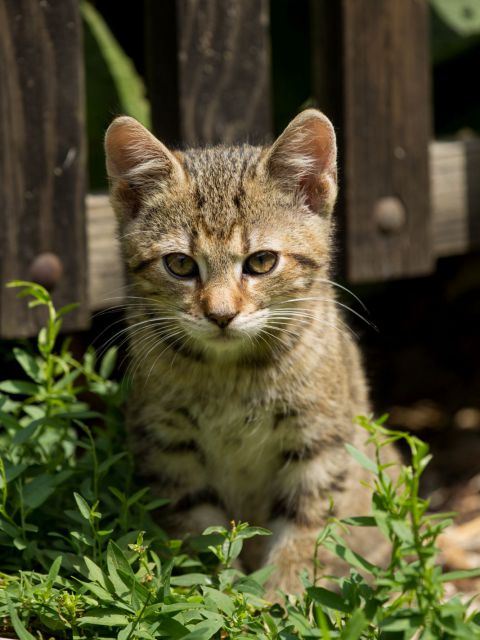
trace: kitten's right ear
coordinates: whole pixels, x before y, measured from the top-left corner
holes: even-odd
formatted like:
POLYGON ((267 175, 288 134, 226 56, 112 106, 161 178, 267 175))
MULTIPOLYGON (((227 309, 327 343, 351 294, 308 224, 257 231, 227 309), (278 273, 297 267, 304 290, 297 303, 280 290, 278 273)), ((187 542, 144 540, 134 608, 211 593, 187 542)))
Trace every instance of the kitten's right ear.
POLYGON ((105 137, 106 164, 107 172, 112 184, 112 196, 122 218, 127 216, 134 217, 140 208, 143 196, 152 189, 160 188, 169 182, 175 181, 179 182, 185 180, 185 174, 182 166, 177 157, 171 152, 141 124, 133 118, 126 116, 120 116, 113 121, 107 130, 105 137))
POLYGON ((332 124, 324 114, 315 109, 307 109, 294 118, 269 150, 264 161, 267 175, 274 180, 285 191, 295 194, 312 212, 327 215, 331 213, 337 196, 336 141, 335 134, 332 124))

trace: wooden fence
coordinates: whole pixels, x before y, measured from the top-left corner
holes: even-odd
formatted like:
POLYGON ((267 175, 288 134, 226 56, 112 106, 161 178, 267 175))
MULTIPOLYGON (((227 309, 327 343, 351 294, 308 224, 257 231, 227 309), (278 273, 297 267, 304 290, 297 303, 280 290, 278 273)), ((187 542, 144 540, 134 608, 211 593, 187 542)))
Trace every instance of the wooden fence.
MULTIPOLYGON (((425 0, 311 0, 313 88, 318 105, 332 118, 339 133, 341 197, 338 209, 345 276, 353 283, 431 274, 438 256, 462 253, 480 245, 480 168, 479 142, 431 142, 430 72, 427 4, 425 0)), ((36 279, 51 286, 57 303, 80 301, 79 310, 68 320, 67 330, 86 328, 91 311, 109 305, 108 299, 123 281, 113 216, 106 196, 86 195, 81 25, 77 0, 0 0, 0 262, 0 283, 16 278, 36 279)), ((147 66, 154 132, 169 144, 208 144, 272 138, 271 74, 268 0, 147 0, 147 66)), ((0 335, 11 338, 35 333, 38 319, 2 285, 0 292, 0 335)))

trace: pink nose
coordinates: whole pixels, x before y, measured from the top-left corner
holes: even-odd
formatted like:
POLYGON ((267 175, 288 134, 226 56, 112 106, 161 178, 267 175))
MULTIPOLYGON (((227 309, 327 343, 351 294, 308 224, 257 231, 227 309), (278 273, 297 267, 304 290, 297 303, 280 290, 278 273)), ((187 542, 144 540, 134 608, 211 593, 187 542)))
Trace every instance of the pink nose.
POLYGON ((226 328, 235 317, 236 317, 237 313, 230 314, 226 315, 219 315, 212 313, 205 315, 209 321, 218 325, 222 329, 226 328))

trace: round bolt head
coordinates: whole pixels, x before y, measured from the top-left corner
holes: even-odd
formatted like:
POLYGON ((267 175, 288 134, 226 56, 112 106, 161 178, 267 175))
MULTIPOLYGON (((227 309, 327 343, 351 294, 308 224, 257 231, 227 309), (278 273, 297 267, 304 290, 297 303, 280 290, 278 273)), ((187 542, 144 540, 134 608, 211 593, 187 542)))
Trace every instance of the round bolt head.
POLYGON ((404 227, 406 220, 406 210, 404 205, 398 197, 388 196, 379 199, 375 204, 373 212, 374 218, 379 229, 385 233, 394 233, 398 232, 404 227))
POLYGON ((60 259, 55 253, 46 252, 45 253, 39 254, 33 261, 30 267, 30 273, 32 280, 43 286, 48 290, 54 289, 62 277, 63 271, 63 265, 60 259))

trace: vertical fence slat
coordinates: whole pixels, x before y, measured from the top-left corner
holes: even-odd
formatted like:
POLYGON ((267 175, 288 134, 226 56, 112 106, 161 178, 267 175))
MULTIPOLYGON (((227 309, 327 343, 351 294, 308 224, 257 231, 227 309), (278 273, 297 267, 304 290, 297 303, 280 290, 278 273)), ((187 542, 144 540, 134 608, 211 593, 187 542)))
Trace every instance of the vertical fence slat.
POLYGON ((433 265, 431 248, 428 145, 431 133, 431 113, 428 8, 426 0, 344 0, 340 3, 319 0, 315 3, 316 37, 325 41, 314 46, 318 56, 331 56, 331 60, 341 60, 340 68, 325 61, 317 61, 317 72, 324 76, 314 82, 320 105, 325 101, 339 129, 341 142, 341 212, 347 277, 352 281, 370 281, 424 274, 432 270, 433 265), (336 90, 337 96, 324 94, 336 90), (332 4, 337 4, 337 11, 332 11, 332 4), (324 20, 332 21, 327 27, 324 20))
POLYGON ((180 0, 174 3, 170 0, 161 3, 151 0, 148 6, 147 32, 149 65, 151 70, 149 82, 155 132, 166 142, 192 146, 219 143, 229 144, 241 141, 264 142, 271 136, 269 13, 268 0, 180 0), (176 74, 172 77, 172 68, 176 69, 176 74), (179 106, 175 115, 175 102, 179 106), (165 44, 167 40, 169 44, 169 52, 165 44))
POLYGON ((1 0, 0 9, 0 147, 0 335, 7 337, 29 336, 37 331, 40 315, 26 308, 25 302, 16 300, 15 293, 4 286, 9 279, 32 279, 38 271, 32 270, 35 259, 42 254, 51 253, 58 257, 62 273, 48 273, 48 258, 43 274, 47 280, 59 278, 54 290, 54 298, 58 306, 73 301, 80 302, 80 308, 65 318, 65 329, 72 330, 85 327, 88 321, 87 296, 86 232, 84 207, 85 189, 84 103, 80 16, 77 0, 1 0))

